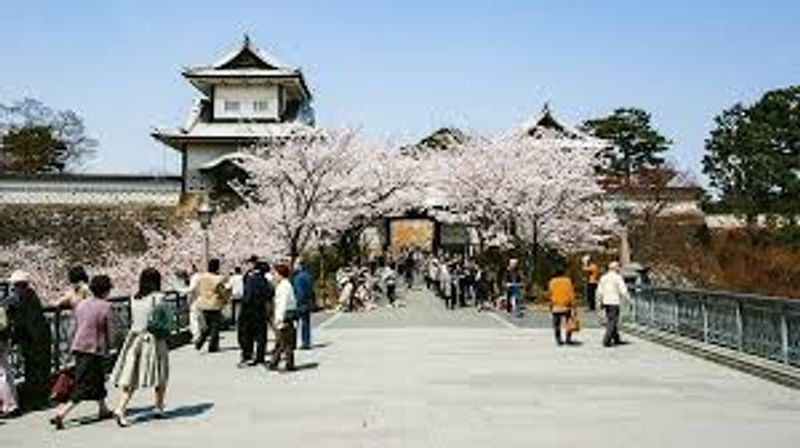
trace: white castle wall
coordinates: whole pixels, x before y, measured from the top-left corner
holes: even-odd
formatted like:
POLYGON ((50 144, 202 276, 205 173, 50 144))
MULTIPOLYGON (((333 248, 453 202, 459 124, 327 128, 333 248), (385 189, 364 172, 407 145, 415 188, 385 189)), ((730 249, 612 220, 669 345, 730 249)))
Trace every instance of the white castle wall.
POLYGON ((180 199, 182 186, 180 178, 164 177, 113 176, 53 176, 0 176, 0 204, 93 204, 102 205, 135 204, 168 206, 177 205, 180 199))

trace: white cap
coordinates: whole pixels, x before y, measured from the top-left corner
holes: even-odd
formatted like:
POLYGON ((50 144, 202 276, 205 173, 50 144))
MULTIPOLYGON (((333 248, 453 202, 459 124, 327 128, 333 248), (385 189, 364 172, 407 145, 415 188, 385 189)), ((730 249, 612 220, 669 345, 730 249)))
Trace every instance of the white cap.
POLYGON ((27 272, 20 270, 14 270, 9 278, 9 283, 13 284, 18 283, 30 283, 30 276, 27 272))
POLYGON ((609 270, 613 270, 615 271, 619 270, 620 266, 619 262, 615 261, 611 261, 608 266, 609 270))

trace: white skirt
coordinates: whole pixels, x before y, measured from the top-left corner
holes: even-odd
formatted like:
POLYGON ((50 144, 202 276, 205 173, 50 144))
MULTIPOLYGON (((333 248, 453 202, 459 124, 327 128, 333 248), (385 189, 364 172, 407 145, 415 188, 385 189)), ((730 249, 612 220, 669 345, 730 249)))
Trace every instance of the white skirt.
POLYGON ((166 341, 157 339, 151 334, 147 332, 138 332, 130 331, 118 356, 111 374, 112 381, 115 386, 127 390, 133 390, 141 388, 158 387, 166 387, 169 377, 169 349, 166 341))

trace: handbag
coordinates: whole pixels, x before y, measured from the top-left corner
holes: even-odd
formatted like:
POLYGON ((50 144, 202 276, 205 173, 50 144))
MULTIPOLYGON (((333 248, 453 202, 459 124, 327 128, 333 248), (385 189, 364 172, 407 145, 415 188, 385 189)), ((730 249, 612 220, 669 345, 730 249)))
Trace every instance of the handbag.
POLYGON ((75 382, 74 375, 70 369, 60 371, 51 389, 50 397, 53 402, 62 403, 68 402, 75 386, 75 382))
POLYGON ((572 333, 581 331, 581 322, 577 314, 574 310, 567 319, 565 326, 566 331, 572 333))

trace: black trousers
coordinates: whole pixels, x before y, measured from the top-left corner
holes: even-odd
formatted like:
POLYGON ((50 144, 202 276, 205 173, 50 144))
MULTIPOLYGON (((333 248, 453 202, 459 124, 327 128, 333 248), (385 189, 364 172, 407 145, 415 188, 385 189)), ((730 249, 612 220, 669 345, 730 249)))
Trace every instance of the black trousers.
POLYGON ((586 283, 586 297, 587 301, 588 309, 592 311, 596 309, 596 297, 597 283, 586 283))
POLYGON ((25 380, 22 384, 19 391, 19 401, 20 407, 24 410, 37 410, 45 408, 49 405, 49 390, 48 386, 51 369, 51 351, 49 345, 41 344, 32 344, 22 346, 22 351, 24 363, 23 368, 24 376, 25 380))
POLYGON ((222 314, 221 310, 202 310, 205 323, 205 326, 196 344, 196 349, 200 350, 208 339, 209 341, 209 352, 218 352, 219 350, 220 331, 222 323, 222 314))
POLYGON ((408 270, 405 274, 406 285, 408 289, 412 289, 413 288, 414 278, 414 274, 413 270, 408 270))
POLYGON ((449 309, 455 309, 458 299, 458 291, 456 287, 451 286, 450 294, 449 295, 445 297, 446 303, 446 307, 449 309))
POLYGON ((273 350, 270 365, 271 369, 277 369, 282 357, 285 359, 286 370, 292 370, 295 368, 294 357, 294 351, 296 347, 296 341, 297 337, 294 322, 291 320, 284 324, 284 327, 277 330, 277 335, 276 344, 273 350))
MULTIPOLYGON (((556 343, 561 346, 564 342, 562 338, 563 325, 565 325, 567 320, 570 317, 571 311, 568 310, 564 311, 552 312, 552 320, 553 324, 556 343)), ((567 343, 571 343, 571 333, 564 331, 565 338, 567 343)))
POLYGON ((459 307, 466 307, 467 303, 468 295, 471 287, 468 282, 461 282, 459 288, 459 307))
POLYGON ((620 312, 620 305, 604 305, 603 307, 605 311, 606 320, 605 325, 605 333, 603 341, 603 345, 607 347, 621 343, 618 327, 620 312))
POLYGON ((265 361, 267 338, 267 323, 266 316, 258 316, 251 315, 247 317, 243 315, 239 318, 237 331, 238 340, 241 351, 241 362, 254 361, 261 364, 265 361), (253 357, 254 351, 255 346, 255 357, 253 357))
POLYGON ((390 304, 394 304, 396 300, 396 285, 394 284, 387 284, 386 287, 386 292, 388 300, 390 304))

